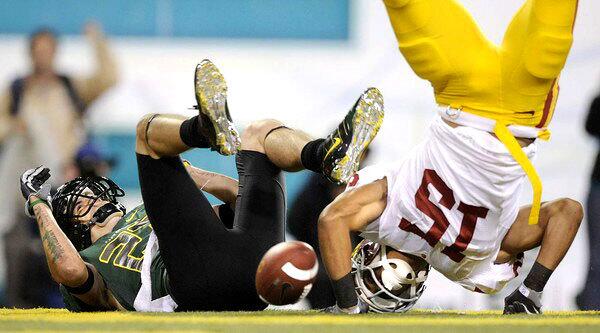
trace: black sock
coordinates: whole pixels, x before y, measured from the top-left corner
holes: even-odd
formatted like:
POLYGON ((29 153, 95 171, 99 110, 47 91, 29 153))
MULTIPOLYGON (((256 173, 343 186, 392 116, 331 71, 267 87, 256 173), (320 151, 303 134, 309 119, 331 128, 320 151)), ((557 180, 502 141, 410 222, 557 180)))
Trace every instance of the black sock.
POLYGON ((322 173, 323 169, 322 167, 323 159, 325 155, 325 148, 323 145, 324 139, 318 139, 307 143, 303 148, 301 154, 301 161, 303 166, 307 169, 318 173, 322 173))
POLYGON ((358 304, 358 297, 355 291, 354 279, 351 273, 349 273, 337 281, 332 281, 333 292, 336 298, 337 304, 340 308, 344 309, 352 307, 358 304))
POLYGON ((190 147, 203 148, 211 148, 210 141, 205 136, 201 135, 199 130, 200 124, 199 125, 200 120, 199 116, 196 116, 186 120, 181 124, 180 129, 180 137, 183 142, 190 147))
POLYGON ((544 288, 553 271, 547 268, 540 264, 536 261, 532 267, 529 273, 524 281, 524 285, 529 288, 537 292, 541 292, 544 288))

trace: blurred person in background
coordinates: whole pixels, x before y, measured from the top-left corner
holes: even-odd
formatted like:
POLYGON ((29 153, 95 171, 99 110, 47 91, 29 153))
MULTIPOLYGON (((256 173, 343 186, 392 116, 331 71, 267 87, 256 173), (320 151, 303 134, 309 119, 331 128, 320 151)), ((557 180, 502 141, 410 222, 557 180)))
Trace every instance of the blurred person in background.
MULTIPOLYGON (((7 264, 7 282, 6 297, 7 305, 22 308, 29 308, 38 306, 53 307, 64 307, 58 285, 53 282, 47 267, 39 233, 34 224, 28 223, 17 223, 5 236, 5 253, 7 264)), ((65 180, 69 181, 80 176, 92 177, 97 176, 107 177, 115 164, 115 160, 102 151, 97 145, 88 142, 80 148, 71 162, 66 165, 65 180)))
POLYGON ((86 177, 91 177, 95 176, 108 177, 111 169, 115 166, 116 160, 107 154, 98 146, 91 142, 88 142, 81 147, 74 158, 72 163, 66 165, 64 172, 64 180, 69 181, 81 176, 86 177))
MULTIPOLYGON (((0 157, 0 199, 0 235, 10 231, 6 238, 6 251, 19 251, 28 246, 32 230, 22 229, 26 224, 13 222, 24 218, 19 199, 19 185, 17 180, 20 173, 31 165, 49 165, 55 170, 67 170, 78 150, 86 139, 82 118, 87 107, 117 82, 117 70, 100 26, 94 23, 88 23, 84 30, 85 35, 94 49, 97 65, 95 71, 87 77, 65 75, 56 71, 55 61, 59 45, 57 36, 50 28, 41 28, 32 33, 28 41, 31 66, 30 73, 13 81, 8 90, 0 96, 0 145, 2 149, 0 157)), ((8 274, 23 274, 20 270, 11 266, 15 261, 8 256, 8 274)), ((7 305, 27 306, 9 295, 7 305)), ((56 183, 62 183, 67 175, 58 173, 56 183)), ((7 291, 16 288, 10 282, 14 280, 9 277, 7 283, 7 291)), ((24 250, 19 256, 22 261, 28 252, 24 250)), ((35 242, 36 246, 41 253, 39 242, 35 242)), ((32 306, 39 305, 34 303, 28 303, 32 306)))
MULTIPOLYGON (((589 249, 589 261, 587 277, 584 288, 581 293, 577 296, 576 302, 578 307, 583 310, 600 310, 600 151, 596 159, 591 178, 590 187, 587 203, 587 214, 589 249)), ((587 132, 597 139, 600 139, 600 94, 592 102, 586 122, 585 127, 587 132)))

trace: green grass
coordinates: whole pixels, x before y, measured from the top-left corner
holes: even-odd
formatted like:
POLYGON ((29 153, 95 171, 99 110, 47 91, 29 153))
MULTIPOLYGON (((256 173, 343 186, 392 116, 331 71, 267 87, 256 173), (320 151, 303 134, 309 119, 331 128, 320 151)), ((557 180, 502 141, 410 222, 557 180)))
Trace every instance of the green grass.
POLYGON ((497 311, 475 312, 442 311, 438 312, 413 310, 405 314, 384 315, 378 314, 371 314, 356 316, 326 315, 315 312, 289 312, 267 311, 256 313, 237 313, 205 312, 165 314, 122 312, 98 313, 70 313, 65 310, 36 309, 32 310, 0 309, 0 332, 17 331, 95 331, 100 332, 133 331, 168 331, 229 332, 258 333, 345 332, 378 333, 443 332, 483 332, 487 333, 504 332, 512 333, 529 332, 600 332, 600 312, 549 312, 541 316, 503 316, 497 311))

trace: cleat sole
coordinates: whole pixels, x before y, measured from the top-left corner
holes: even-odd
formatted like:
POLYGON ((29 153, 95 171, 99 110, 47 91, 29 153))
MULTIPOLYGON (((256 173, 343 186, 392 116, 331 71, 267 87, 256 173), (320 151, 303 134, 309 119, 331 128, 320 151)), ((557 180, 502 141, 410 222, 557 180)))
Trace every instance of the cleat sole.
POLYGON ((358 170, 363 155, 367 148, 378 132, 382 124, 384 115, 383 97, 379 90, 375 88, 370 88, 361 95, 358 101, 352 121, 354 127, 350 144, 343 158, 336 160, 336 164, 331 173, 331 178, 336 180, 340 183, 347 183, 354 175, 358 170))
POLYGON ((240 150, 241 144, 241 140, 239 134, 234 125, 227 117, 227 85, 225 79, 216 66, 210 61, 206 59, 197 65, 195 75, 195 87, 196 99, 201 113, 205 115, 211 122, 215 132, 215 143, 219 151, 223 155, 231 155, 236 153, 240 150))

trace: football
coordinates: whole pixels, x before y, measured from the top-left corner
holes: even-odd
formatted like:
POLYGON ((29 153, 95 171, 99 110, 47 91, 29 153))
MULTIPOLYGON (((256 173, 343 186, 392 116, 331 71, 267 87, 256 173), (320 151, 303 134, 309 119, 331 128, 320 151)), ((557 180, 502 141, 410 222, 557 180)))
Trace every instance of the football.
POLYGON ((263 257, 257 269, 256 276, 256 289, 258 294, 264 302, 274 305, 285 305, 297 303, 309 293, 318 271, 318 262, 317 257, 312 247, 308 244, 298 241, 281 242, 269 249, 263 257))

